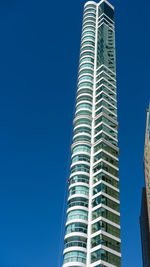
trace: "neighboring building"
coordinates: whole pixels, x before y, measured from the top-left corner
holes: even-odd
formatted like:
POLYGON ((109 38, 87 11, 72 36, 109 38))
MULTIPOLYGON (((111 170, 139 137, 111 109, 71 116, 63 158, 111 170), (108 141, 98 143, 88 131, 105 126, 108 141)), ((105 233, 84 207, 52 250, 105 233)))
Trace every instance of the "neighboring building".
POLYGON ((144 158, 144 166, 145 184, 145 188, 143 188, 142 197, 141 211, 140 220, 141 235, 142 249, 143 263, 143 267, 150 267, 150 106, 147 112, 146 130, 145 139, 144 158))
POLYGON ((73 144, 71 148, 72 154, 71 173, 69 179, 69 189, 65 239, 65 245, 63 253, 64 257, 63 267, 121 267, 121 261, 120 218, 119 181, 118 155, 119 157, 118 140, 117 105, 116 82, 116 72, 115 39, 114 8, 107 0, 103 0, 98 3, 91 1, 87 2, 84 7, 81 42, 78 80, 77 89, 75 118, 73 122, 74 126, 73 144))

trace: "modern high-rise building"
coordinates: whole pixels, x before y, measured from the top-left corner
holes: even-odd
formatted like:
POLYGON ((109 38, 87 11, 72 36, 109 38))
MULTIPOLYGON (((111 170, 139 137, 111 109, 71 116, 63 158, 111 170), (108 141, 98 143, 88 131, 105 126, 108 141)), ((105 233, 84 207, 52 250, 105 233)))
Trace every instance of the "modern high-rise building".
POLYGON ((114 8, 107 0, 103 0, 98 3, 91 1, 87 2, 84 7, 80 54, 78 78, 77 88, 75 117, 73 122, 74 128, 73 142, 72 147, 71 168, 69 180, 69 186, 68 203, 65 234, 64 238, 65 242, 63 254, 63 267, 121 267, 121 261, 120 218, 119 183, 118 171, 119 173, 118 162, 119 151, 118 146, 117 98, 116 85, 116 68, 115 45, 115 33, 114 8))
POLYGON ((142 193, 142 197, 141 212, 140 219, 141 237, 142 249, 143 263, 143 267, 149 267, 150 265, 150 105, 148 110, 147 108, 146 132, 145 137, 144 160, 144 170, 145 182, 145 186, 143 189, 142 193))

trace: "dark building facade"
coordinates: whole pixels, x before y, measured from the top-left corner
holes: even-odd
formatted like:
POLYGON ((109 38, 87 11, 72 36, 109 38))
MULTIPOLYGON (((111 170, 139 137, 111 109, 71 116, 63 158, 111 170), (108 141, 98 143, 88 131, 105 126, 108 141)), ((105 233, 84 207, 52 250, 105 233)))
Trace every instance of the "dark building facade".
POLYGON ((141 211, 140 222, 141 237, 142 247, 143 265, 145 267, 149 267, 150 265, 150 246, 149 229, 148 218, 147 203, 146 192, 146 188, 143 188, 142 195, 141 211))

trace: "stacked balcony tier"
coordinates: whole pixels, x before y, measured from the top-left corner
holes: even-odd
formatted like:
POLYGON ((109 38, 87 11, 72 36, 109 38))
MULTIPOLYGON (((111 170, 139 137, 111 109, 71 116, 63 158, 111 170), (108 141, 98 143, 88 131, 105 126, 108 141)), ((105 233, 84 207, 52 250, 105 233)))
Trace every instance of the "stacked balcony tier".
POLYGON ((79 70, 77 88, 75 117, 73 123, 74 129, 72 149, 72 159, 69 182, 69 190, 68 203, 66 227, 64 257, 64 263, 63 267, 80 266, 86 266, 87 242, 88 215, 89 193, 90 166, 91 148, 91 138, 92 118, 93 96, 94 65, 95 51, 95 38, 96 16, 96 5, 94 2, 85 6, 84 11, 82 31, 80 53, 79 70))

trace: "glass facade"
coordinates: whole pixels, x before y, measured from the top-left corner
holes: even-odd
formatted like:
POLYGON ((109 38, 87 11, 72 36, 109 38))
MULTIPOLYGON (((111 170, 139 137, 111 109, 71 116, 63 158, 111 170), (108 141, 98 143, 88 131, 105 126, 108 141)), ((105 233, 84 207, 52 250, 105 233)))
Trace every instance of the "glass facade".
POLYGON ((114 7, 105 0, 103 0, 98 3, 91 1, 87 2, 84 6, 79 65, 77 88, 75 117, 73 123, 74 128, 73 141, 71 148, 72 153, 69 182, 68 206, 67 211, 64 252, 63 250, 64 259, 63 267, 87 267, 102 266, 121 267, 120 215, 119 186, 119 174, 118 159, 119 155, 118 142, 117 103, 116 78, 115 34, 114 11, 114 7))

